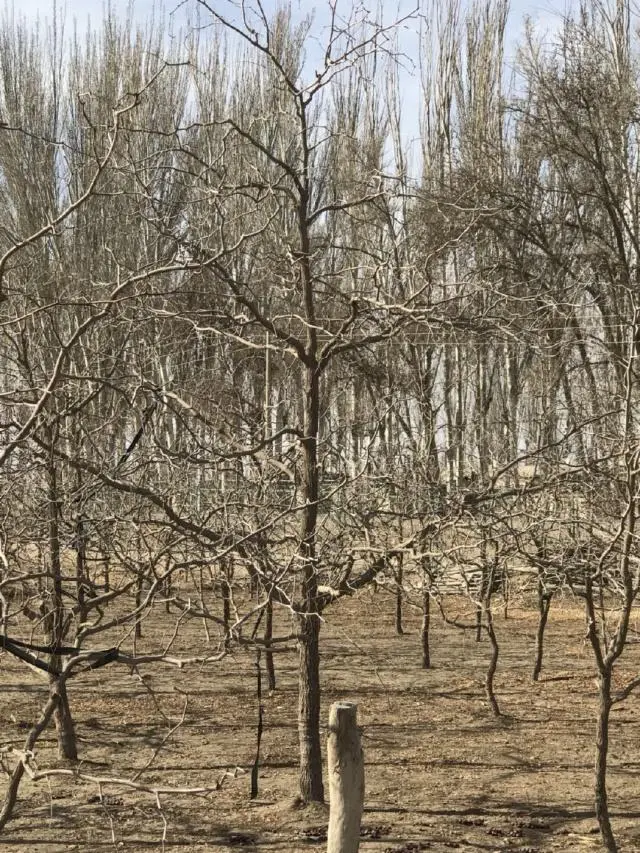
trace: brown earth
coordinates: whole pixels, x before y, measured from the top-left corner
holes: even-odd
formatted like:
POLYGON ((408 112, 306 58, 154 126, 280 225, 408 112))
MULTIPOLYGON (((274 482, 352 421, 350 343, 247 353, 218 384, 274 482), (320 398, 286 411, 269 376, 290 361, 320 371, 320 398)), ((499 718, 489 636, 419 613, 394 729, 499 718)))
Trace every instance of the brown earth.
MULTIPOLYGON (((592 803, 595 712, 594 668, 580 607, 569 598, 552 606, 542 681, 531 682, 536 615, 533 609, 511 607, 508 620, 496 613, 496 630, 502 651, 495 685, 503 716, 494 719, 485 701, 481 678, 490 653, 487 640, 476 644, 473 632, 445 625, 437 612, 433 615, 431 671, 420 669, 419 612, 406 609, 404 636, 394 633, 392 598, 368 591, 332 606, 322 631, 323 722, 331 702, 344 698, 358 702, 366 764, 366 798, 361 851, 365 853, 428 851, 585 851, 601 849, 592 803)), ((220 790, 205 796, 175 793, 155 797, 147 792, 66 777, 22 783, 15 816, 0 836, 1 850, 27 853, 116 850, 226 851, 233 849, 287 853, 324 850, 327 810, 297 804, 296 651, 292 647, 277 655, 278 690, 264 699, 265 724, 258 800, 249 801, 250 767, 254 757, 256 716, 255 655, 239 650, 215 664, 178 670, 156 665, 145 668, 143 680, 117 664, 79 677, 70 684, 71 704, 77 723, 82 774, 131 779, 157 754, 137 782, 178 787, 212 786, 230 771, 220 790), (164 743, 169 731, 184 714, 184 721, 164 743)), ((640 704, 636 695, 613 709, 609 798, 622 851, 640 851, 640 704)), ((46 698, 46 684, 6 653, 0 661, 0 747, 20 746, 46 698)), ((159 608, 145 623, 142 645, 157 651, 172 633, 176 623, 159 608)), ((201 622, 183 622, 173 652, 190 649, 205 638, 201 622)), ((40 769, 59 767, 52 729, 38 743, 35 760, 40 769)), ((624 655, 627 676, 640 666, 638 646, 633 642, 624 655)), ((450 612, 463 610, 463 602, 451 599, 450 612)), ((280 614, 280 628, 288 629, 286 616, 280 614)))

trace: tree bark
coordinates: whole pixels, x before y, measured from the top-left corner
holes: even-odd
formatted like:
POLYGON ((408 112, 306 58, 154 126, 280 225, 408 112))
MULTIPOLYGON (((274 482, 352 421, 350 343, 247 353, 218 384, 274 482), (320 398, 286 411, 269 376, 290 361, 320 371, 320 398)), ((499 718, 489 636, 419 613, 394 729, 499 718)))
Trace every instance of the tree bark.
POLYGON ((422 663, 422 668, 427 669, 431 668, 429 631, 430 629, 430 593, 428 587, 423 588, 423 615, 421 629, 422 663))
POLYGON ((230 585, 226 575, 226 567, 222 567, 225 574, 221 582, 221 589, 223 608, 224 643, 225 649, 229 650, 230 646, 231 605, 231 594, 230 585))
POLYGON ((611 667, 607 667, 598 676, 598 693, 599 699, 596 740, 595 781, 595 805, 596 815, 604 847, 608 853, 617 853, 618 849, 613 833, 609 813, 606 774, 607 770, 610 712, 612 707, 611 686, 612 673, 611 667))
MULTIPOLYGON (((55 676, 50 676, 50 695, 58 697, 53 713, 53 717, 57 735, 58 749, 58 757, 63 760, 74 761, 78 760, 77 743, 74 723, 70 708, 67 690, 66 681, 55 676)), ((59 658, 52 656, 52 663, 59 666, 59 658)))
POLYGON ((398 635, 404 635, 403 624, 403 561, 401 553, 397 558, 397 567, 395 573, 395 630, 398 635))
POLYGON ((269 690, 273 692, 276 688, 276 678, 273 653, 271 645, 271 641, 273 636, 273 602, 270 596, 266 606, 264 639, 266 651, 265 659, 268 685, 269 690))
POLYGON ((485 678, 485 691, 494 716, 499 717, 501 713, 494 689, 494 679, 497 668, 499 656, 499 646, 495 632, 491 607, 492 596, 495 584, 495 579, 498 566, 498 560, 497 553, 491 565, 487 567, 486 542, 483 542, 483 579, 482 602, 482 611, 492 651, 485 678))
MULTIPOLYGON (((143 576, 142 571, 139 571, 136 582, 136 588, 135 603, 136 611, 138 611, 142 603, 143 597, 143 576)), ((140 613, 137 613, 134 632, 134 639, 138 639, 142 637, 142 622, 140 613)))
POLYGON ((78 517, 76 525, 76 577, 77 595, 79 611, 78 616, 80 623, 84 623, 87 618, 86 593, 88 581, 86 535, 86 523, 81 513, 78 517))
POLYGON ((319 498, 318 441, 320 413, 320 379, 321 369, 317 359, 317 339, 313 282, 310 265, 310 244, 306 218, 309 200, 305 191, 301 198, 300 215, 301 268, 306 318, 308 324, 303 376, 304 393, 302 401, 302 490, 304 498, 298 550, 302 568, 302 607, 300 615, 301 630, 299 645, 299 709, 298 718, 300 753, 300 795, 304 801, 324 802, 324 793, 320 736, 320 667, 319 648, 320 620, 318 611, 316 542, 319 498))
POLYGON ((532 677, 534 681, 538 680, 542 668, 544 648, 544 634, 553 595, 553 593, 544 593, 541 582, 538 583, 538 598, 539 618, 536 635, 536 655, 532 677))
POLYGON ((494 690, 494 679, 499 657, 499 646, 493 625, 493 620, 489 605, 486 609, 486 625, 487 631, 491 644, 492 652, 485 679, 485 691, 494 716, 501 716, 501 713, 494 690))
POLYGON ((110 551, 104 549, 102 554, 103 564, 103 573, 104 591, 105 593, 110 591, 110 566, 111 558, 110 551))
MULTIPOLYGON (((64 615, 59 519, 59 499, 56 460, 54 454, 54 441, 53 433, 49 433, 50 449, 47 466, 48 492, 48 541, 50 568, 52 583, 51 610, 47 616, 47 627, 50 643, 54 646, 62 645, 66 634, 64 615)), ((57 697, 53 705, 53 717, 57 735, 58 755, 61 759, 77 761, 77 741, 66 688, 66 683, 57 676, 49 675, 50 698, 57 697)), ((51 668, 56 671, 60 671, 60 657, 54 653, 50 657, 51 668)))
POLYGON ((324 789, 322 777, 322 761, 320 741, 320 698, 319 645, 320 621, 317 615, 305 614, 301 619, 301 637, 299 647, 299 702, 298 717, 300 756, 300 795, 306 802, 324 802, 324 789))

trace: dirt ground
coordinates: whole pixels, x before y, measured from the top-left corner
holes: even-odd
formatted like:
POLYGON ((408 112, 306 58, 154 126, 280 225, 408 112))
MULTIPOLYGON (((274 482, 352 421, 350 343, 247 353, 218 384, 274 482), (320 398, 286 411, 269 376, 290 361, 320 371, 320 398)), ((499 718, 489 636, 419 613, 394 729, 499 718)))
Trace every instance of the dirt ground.
MULTIPOLYGON (((361 848, 362 853, 408 853, 412 851, 585 851, 602 849, 591 804, 595 701, 594 667, 579 606, 569 600, 554 603, 550 616, 542 681, 531 682, 536 614, 533 608, 511 607, 508 620, 496 615, 496 628, 502 651, 495 686, 504 717, 492 718, 483 694, 482 677, 489 654, 488 641, 476 643, 473 633, 445 625, 437 612, 432 616, 432 670, 420 669, 419 613, 406 609, 404 636, 394 632, 392 597, 368 591, 332 606, 322 632, 323 722, 331 702, 344 698, 358 703, 366 764, 366 796, 361 848)), ((264 700, 265 725, 258 800, 248 799, 257 714, 254 655, 241 651, 205 668, 148 667, 143 680, 117 665, 84 675, 71 684, 71 704, 77 723, 82 773, 130 779, 154 758, 137 781, 176 787, 211 786, 231 770, 220 791, 204 796, 175 793, 161 795, 159 803, 148 793, 105 784, 100 802, 98 785, 66 777, 22 784, 15 816, 0 837, 1 850, 29 853, 116 850, 226 851, 230 849, 292 853, 325 850, 327 810, 297 804, 296 651, 292 647, 277 656, 278 689, 264 700), (184 720, 169 739, 167 734, 183 716, 184 720)), ((609 800, 623 851, 640 851, 640 701, 634 696, 613 711, 609 800)), ((46 684, 5 653, 0 662, 0 746, 21 746, 46 697, 46 684)), ((174 629, 175 621, 159 610, 145 625, 143 645, 156 650, 174 629)), ((58 767, 52 730, 38 744, 36 758, 39 768, 58 767)), ((203 640, 202 624, 184 622, 174 652, 203 640)), ((640 666, 639 646, 632 644, 625 654, 628 673, 640 666)), ((452 613, 463 603, 451 601, 452 613)))

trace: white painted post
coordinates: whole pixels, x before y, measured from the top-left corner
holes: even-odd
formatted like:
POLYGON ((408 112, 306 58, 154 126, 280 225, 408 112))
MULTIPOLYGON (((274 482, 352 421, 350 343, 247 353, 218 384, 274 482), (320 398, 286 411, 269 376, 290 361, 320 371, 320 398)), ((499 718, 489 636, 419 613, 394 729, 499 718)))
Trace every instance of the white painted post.
POLYGON ((345 702, 337 702, 330 707, 328 745, 327 751, 330 809, 327 853, 357 853, 359 848, 360 827, 364 801, 364 764, 359 731, 357 724, 357 705, 345 702))

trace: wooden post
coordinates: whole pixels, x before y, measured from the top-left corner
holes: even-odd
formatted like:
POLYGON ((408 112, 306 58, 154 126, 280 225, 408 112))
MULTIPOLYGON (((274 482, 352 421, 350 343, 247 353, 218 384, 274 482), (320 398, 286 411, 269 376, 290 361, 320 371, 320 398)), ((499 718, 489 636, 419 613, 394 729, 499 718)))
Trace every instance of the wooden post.
POLYGON ((330 800, 330 810, 327 853, 357 853, 359 848, 360 828, 364 799, 364 764, 359 731, 357 724, 357 705, 345 702, 337 702, 330 707, 328 745, 328 773, 330 800))

